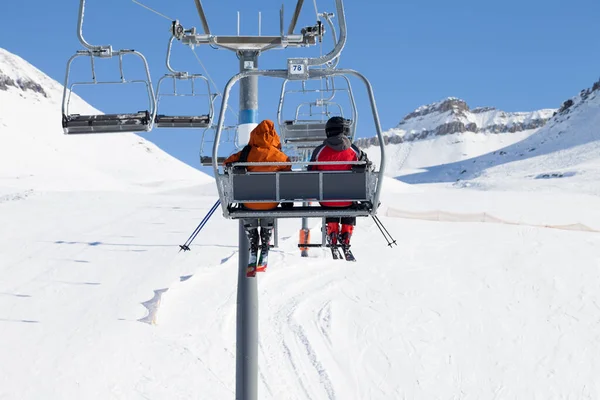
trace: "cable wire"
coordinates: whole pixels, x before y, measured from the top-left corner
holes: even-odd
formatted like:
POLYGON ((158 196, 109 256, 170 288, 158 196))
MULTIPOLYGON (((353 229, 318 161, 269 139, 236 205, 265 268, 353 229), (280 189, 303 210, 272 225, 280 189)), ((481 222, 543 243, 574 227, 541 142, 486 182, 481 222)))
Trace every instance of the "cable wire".
POLYGON ((174 21, 175 20, 171 18, 149 7, 136 0, 132 0, 132 2, 141 6, 158 15, 170 21, 174 21))
MULTIPOLYGON (((215 89, 216 92, 218 96, 222 96, 222 93, 220 92, 218 87, 210 75, 207 69, 204 65, 194 49, 190 48, 199 63, 203 69, 207 77, 215 89)), ((237 120, 239 116, 237 111, 234 110, 233 107, 227 107, 228 110, 233 113, 233 114, 236 119, 237 120)))
POLYGON ((318 11, 317 4, 316 0, 313 0, 313 1, 315 12, 317 18, 318 20, 318 11))

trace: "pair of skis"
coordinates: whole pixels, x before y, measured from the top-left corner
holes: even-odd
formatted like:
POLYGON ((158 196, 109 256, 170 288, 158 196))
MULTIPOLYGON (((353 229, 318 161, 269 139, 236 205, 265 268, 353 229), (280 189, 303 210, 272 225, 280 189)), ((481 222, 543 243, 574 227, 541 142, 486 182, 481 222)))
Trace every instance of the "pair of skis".
POLYGON ((310 244, 306 243, 304 244, 299 244, 298 247, 301 248, 311 248, 316 247, 314 248, 328 247, 331 251, 333 259, 340 260, 344 260, 354 262, 356 260, 353 254, 348 246, 341 244, 334 244, 336 245, 328 244, 324 245, 320 244, 310 244))
POLYGON ((340 245, 342 244, 337 244, 335 245, 328 245, 326 246, 330 248, 332 255, 333 259, 338 259, 340 260, 345 259, 346 261, 355 262, 356 260, 354 256, 349 247, 350 246, 340 245), (343 251, 340 251, 340 247, 341 249, 343 251))
POLYGON ((267 267, 268 261, 268 255, 269 249, 260 249, 260 255, 259 252, 259 248, 255 249, 251 249, 249 253, 249 260, 246 272, 246 277, 256 277, 256 272, 265 272, 267 267))

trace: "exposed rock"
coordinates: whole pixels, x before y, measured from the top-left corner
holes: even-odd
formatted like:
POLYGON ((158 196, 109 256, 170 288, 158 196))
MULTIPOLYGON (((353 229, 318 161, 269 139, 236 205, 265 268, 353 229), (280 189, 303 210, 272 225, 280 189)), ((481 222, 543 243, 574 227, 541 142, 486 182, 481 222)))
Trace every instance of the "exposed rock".
POLYGON ((437 112, 441 113, 445 112, 450 111, 454 114, 460 114, 470 110, 466 102, 457 98, 448 98, 440 102, 435 103, 417 108, 415 111, 409 114, 405 117, 403 121, 418 117, 428 115, 437 112))
MULTIPOLYGON (((386 136, 385 142, 393 144, 421 140, 431 137, 449 135, 460 133, 469 132, 480 134, 491 134, 512 133, 541 128, 552 116, 553 110, 542 110, 538 112, 531 112, 511 113, 498 110, 494 107, 480 107, 470 110, 466 102, 457 98, 448 98, 441 101, 420 107, 405 116, 392 133, 386 136)), ((378 145, 378 140, 375 138, 357 139, 356 144, 364 148, 378 145)))
POLYGON ((5 74, 0 69, 0 90, 7 91, 11 87, 17 88, 23 91, 31 90, 44 96, 44 97, 48 97, 48 96, 43 87, 39 84, 29 79, 19 79, 15 80, 5 74))

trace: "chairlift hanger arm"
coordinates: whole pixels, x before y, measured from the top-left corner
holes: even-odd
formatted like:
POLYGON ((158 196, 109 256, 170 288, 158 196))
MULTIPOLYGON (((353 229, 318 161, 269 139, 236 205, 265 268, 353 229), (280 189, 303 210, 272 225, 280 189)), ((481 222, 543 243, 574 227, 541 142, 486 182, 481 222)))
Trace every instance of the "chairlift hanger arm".
POLYGON ((169 71, 173 74, 182 77, 182 78, 188 75, 187 72, 184 72, 176 71, 172 68, 170 64, 170 60, 172 48, 173 41, 176 39, 176 36, 172 36, 169 40, 166 57, 166 66, 169 71))
POLYGON ((81 44, 96 56, 112 57, 112 45, 102 45, 98 46, 89 44, 83 37, 83 25, 85 4, 85 0, 80 0, 80 4, 78 18, 77 36, 81 44))

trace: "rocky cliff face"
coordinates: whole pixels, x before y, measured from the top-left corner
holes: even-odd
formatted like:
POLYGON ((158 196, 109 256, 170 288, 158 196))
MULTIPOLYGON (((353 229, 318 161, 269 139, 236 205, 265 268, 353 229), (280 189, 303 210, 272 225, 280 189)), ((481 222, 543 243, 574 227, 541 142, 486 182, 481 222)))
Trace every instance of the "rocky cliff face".
POLYGON ((29 90, 40 94, 45 97, 49 97, 42 86, 38 83, 30 79, 26 79, 18 78, 16 80, 12 78, 6 74, 0 68, 0 90, 7 91, 11 87, 17 88, 23 91, 27 91, 29 90))
MULTIPOLYGON (((547 109, 531 112, 506 112, 490 107, 479 107, 471 110, 466 102, 457 98, 448 98, 441 101, 420 107, 407 115, 403 119, 395 128, 386 132, 385 143, 400 143, 427 139, 433 137, 468 132, 487 134, 497 134, 519 132, 541 128, 555 113, 555 109, 547 109)), ((377 137, 356 140, 359 146, 366 147, 379 144, 377 137)))

